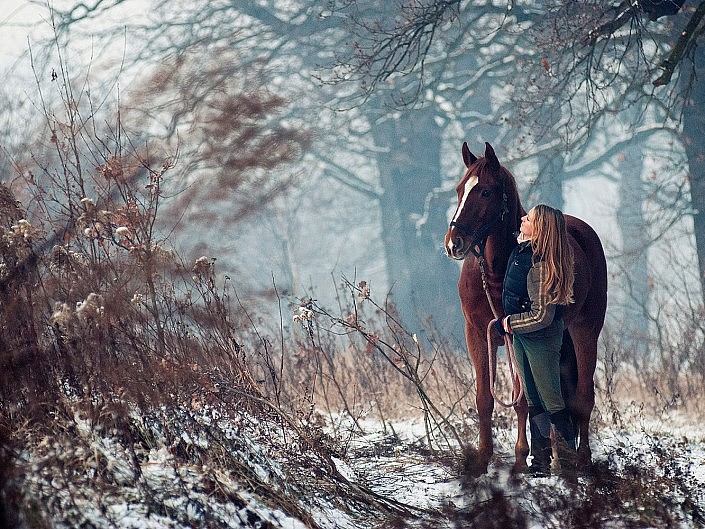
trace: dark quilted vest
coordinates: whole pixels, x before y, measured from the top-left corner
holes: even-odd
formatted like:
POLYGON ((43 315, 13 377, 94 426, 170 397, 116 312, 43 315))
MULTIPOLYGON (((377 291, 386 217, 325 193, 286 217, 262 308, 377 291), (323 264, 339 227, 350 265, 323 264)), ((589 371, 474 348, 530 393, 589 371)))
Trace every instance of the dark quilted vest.
MULTIPOLYGON (((533 254, 530 242, 524 242, 517 245, 513 250, 508 261, 508 265, 504 280, 503 286, 502 301, 505 314, 509 315, 527 312, 531 309, 531 301, 528 294, 527 285, 527 275, 533 264, 533 254)), ((557 305, 554 317, 554 320, 560 320, 563 316, 564 305, 557 305)))
POLYGON ((528 294, 526 281, 528 273, 532 266, 533 251, 529 242, 524 242, 519 244, 515 247, 510 255, 503 285, 502 301, 505 314, 515 314, 525 312, 531 309, 531 301, 528 294))

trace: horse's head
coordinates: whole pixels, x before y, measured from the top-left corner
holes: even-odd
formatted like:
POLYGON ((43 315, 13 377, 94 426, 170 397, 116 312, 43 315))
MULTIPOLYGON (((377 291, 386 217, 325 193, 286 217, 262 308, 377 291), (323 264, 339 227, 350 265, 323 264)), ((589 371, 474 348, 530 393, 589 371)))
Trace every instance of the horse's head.
POLYGON ((445 237, 445 250, 449 257, 460 260, 465 258, 470 252, 479 257, 483 252, 489 234, 503 223, 509 212, 507 195, 510 175, 508 171, 502 167, 491 145, 487 143, 484 157, 478 158, 471 153, 465 141, 462 146, 462 157, 467 170, 457 186, 458 204, 445 237))

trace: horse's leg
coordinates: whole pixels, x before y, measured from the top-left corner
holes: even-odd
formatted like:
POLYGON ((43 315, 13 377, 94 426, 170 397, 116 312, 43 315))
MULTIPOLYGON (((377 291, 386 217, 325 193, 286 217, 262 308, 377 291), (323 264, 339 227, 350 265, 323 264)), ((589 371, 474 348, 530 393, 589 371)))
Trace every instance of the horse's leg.
POLYGON ((470 358, 475 370, 476 380, 476 405, 479 423, 479 442, 475 461, 468 461, 468 472, 475 476, 486 473, 489 462, 493 454, 492 423, 492 417, 494 402, 490 389, 489 376, 489 363, 485 331, 477 328, 468 322, 465 329, 466 339, 470 358))
POLYGON ((570 332, 575 350, 575 356, 577 368, 577 382, 574 394, 568 403, 569 410, 577 423, 578 435, 578 464, 585 469, 591 465, 591 450, 589 442, 589 429, 590 419, 594 406, 595 399, 594 390, 594 375, 597 359, 597 337, 599 333, 588 326, 571 327, 570 332))
POLYGON ((515 457, 514 472, 524 472, 528 468, 527 459, 530 451, 526 432, 527 428, 528 406, 525 396, 520 401, 515 407, 517 417, 518 427, 517 441, 515 447, 515 457))

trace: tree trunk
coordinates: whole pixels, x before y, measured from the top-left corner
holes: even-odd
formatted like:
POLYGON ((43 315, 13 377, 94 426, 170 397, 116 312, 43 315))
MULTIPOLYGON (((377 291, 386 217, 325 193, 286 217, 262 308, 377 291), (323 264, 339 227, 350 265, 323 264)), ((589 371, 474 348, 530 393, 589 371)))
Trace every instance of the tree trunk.
POLYGON ((621 169, 616 172, 622 175, 619 184, 620 205, 616 213, 622 244, 622 257, 620 261, 622 272, 624 295, 622 321, 628 322, 625 327, 628 331, 625 337, 625 346, 641 359, 647 352, 648 322, 646 315, 648 311, 649 294, 648 281, 647 250, 650 242, 645 235, 644 226, 648 223, 644 218, 642 207, 647 198, 641 174, 643 165, 640 145, 630 143, 624 150, 624 159, 616 164, 621 169))
POLYGON ((559 152, 549 152, 538 155, 538 176, 529 193, 528 202, 525 206, 527 210, 537 204, 546 204, 552 207, 564 210, 563 182, 564 178, 563 171, 563 156, 559 152))
POLYGON ((381 148, 377 160, 383 194, 381 201, 382 236, 386 255, 386 267, 393 301, 403 322, 417 332, 427 317, 431 317, 441 330, 462 336, 462 318, 457 291, 459 267, 443 253, 443 239, 447 226, 446 212, 449 201, 437 193, 441 186, 440 152, 441 146, 441 130, 434 120, 433 110, 404 111, 398 117, 379 120, 373 130, 376 145, 381 148))
POLYGON ((689 166, 691 201, 693 211, 694 233, 699 266, 699 277, 703 302, 705 306, 705 143, 703 139, 705 135, 705 82, 705 49, 701 46, 696 49, 693 76, 685 75, 685 82, 692 82, 690 97, 684 108, 683 129, 685 148, 689 166))

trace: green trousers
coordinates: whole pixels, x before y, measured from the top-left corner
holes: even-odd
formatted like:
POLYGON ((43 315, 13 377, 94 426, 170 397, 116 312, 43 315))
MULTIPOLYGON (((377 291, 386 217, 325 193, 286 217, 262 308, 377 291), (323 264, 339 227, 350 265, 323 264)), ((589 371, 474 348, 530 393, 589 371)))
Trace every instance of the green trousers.
POLYGON ((529 406, 541 406, 550 413, 555 413, 565 408, 565 404, 560 387, 560 351, 562 343, 563 329, 563 320, 555 321, 548 327, 542 330, 526 334, 513 334, 513 344, 519 373, 522 379, 525 395, 529 406))

